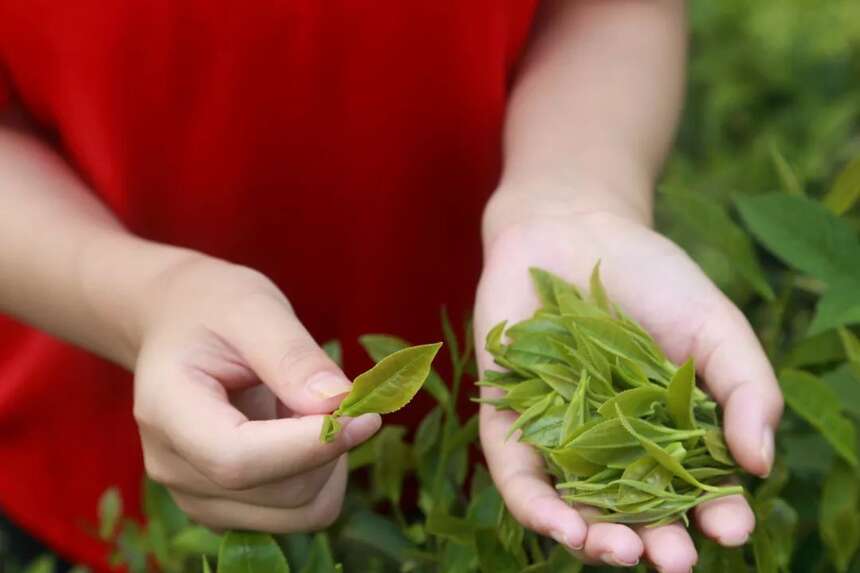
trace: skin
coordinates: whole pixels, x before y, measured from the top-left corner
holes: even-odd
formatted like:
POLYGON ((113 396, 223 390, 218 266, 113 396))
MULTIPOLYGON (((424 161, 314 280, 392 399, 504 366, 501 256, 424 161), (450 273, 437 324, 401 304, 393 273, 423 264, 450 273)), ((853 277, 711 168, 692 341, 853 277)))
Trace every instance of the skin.
MULTIPOLYGON (((676 0, 563 0, 545 3, 511 100, 505 131, 505 171, 485 213, 483 229, 485 259, 475 307, 476 348, 482 348, 488 330, 503 319, 512 323, 530 316, 538 305, 527 270, 531 265, 546 268, 585 288, 594 263, 601 261, 601 275, 609 296, 653 335, 670 358, 678 363, 692 355, 707 389, 723 407, 726 441, 737 462, 750 473, 767 476, 773 461, 773 434, 784 405, 771 367, 747 320, 679 247, 650 229, 653 187, 670 144, 682 101, 685 44, 684 3, 676 0)), ((645 559, 663 573, 689 572, 698 558, 688 532, 679 523, 657 528, 632 528, 619 524, 589 523, 590 508, 572 508, 562 501, 548 480, 542 459, 530 446, 504 438, 516 414, 481 405, 481 441, 491 474, 513 515, 525 526, 556 539, 587 562, 631 566, 645 559)), ((743 545, 754 527, 754 514, 740 495, 701 505, 694 513, 701 532, 726 546, 743 545)), ((482 351, 478 357, 481 369, 494 368, 490 355, 482 351)), ((494 389, 482 388, 483 397, 493 397, 494 389)))

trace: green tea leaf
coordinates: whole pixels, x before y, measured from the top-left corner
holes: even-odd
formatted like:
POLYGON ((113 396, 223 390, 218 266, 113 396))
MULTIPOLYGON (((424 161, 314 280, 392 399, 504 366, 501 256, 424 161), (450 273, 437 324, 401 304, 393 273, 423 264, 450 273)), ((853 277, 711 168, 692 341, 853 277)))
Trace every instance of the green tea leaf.
POLYGON ((563 296, 581 299, 581 296, 577 289, 571 285, 566 281, 553 273, 532 266, 529 270, 536 293, 542 305, 545 309, 557 312, 559 311, 558 294, 563 296))
POLYGON ((856 158, 847 165, 838 176, 834 184, 823 200, 823 204, 834 213, 837 215, 841 215, 849 211, 860 198, 860 158, 856 158))
POLYGON ((467 544, 473 544, 474 540, 475 528, 469 521, 463 518, 453 516, 443 511, 434 511, 428 517, 426 523, 426 532, 432 535, 449 539, 458 543, 467 544))
POLYGON ((427 455, 440 441, 441 434, 442 410, 437 407, 423 418, 416 431, 414 446, 416 455, 421 456, 427 455))
POLYGON ((202 565, 202 569, 203 573, 211 573, 211 568, 207 559, 205 555, 201 555, 202 565))
POLYGON ((794 548, 794 542, 798 518, 797 512, 785 500, 778 498, 773 498, 755 504, 757 527, 753 539, 753 548, 759 571, 767 570, 780 571, 784 573, 789 573, 791 569, 791 559, 794 548))
POLYGON ((331 415, 324 416, 320 434, 320 441, 324 443, 329 443, 333 441, 342 427, 336 416, 331 415))
POLYGON ((780 374, 779 381, 786 401, 793 410, 821 433, 839 455, 852 466, 858 466, 854 425, 841 414, 839 401, 833 390, 819 378, 803 371, 787 369, 780 374))
POLYGON ((386 414, 400 409, 412 399, 428 376, 432 362, 442 344, 436 343, 407 348, 396 352, 386 357, 372 368, 355 379, 351 392, 345 397, 337 411, 338 414, 352 417, 371 412, 386 414))
POLYGON ((598 413, 605 418, 611 418, 616 416, 616 405, 629 417, 642 417, 653 411, 655 403, 667 401, 667 393, 664 389, 649 385, 631 389, 621 392, 603 403, 598 410, 598 413))
POLYGON ((860 545, 860 499, 857 476, 853 469, 843 462, 837 460, 824 483, 820 505, 820 530, 821 536, 831 555, 837 570, 842 573, 846 571, 860 545))
POLYGON ((499 541, 495 530, 491 529, 483 529, 475 532, 475 540, 478 553, 481 573, 519 573, 522 567, 515 557, 509 553, 499 541))
POLYGON ((54 573, 56 570, 56 558, 48 555, 43 555, 38 558, 28 566, 24 573, 54 573))
POLYGON ((165 487, 147 478, 144 483, 144 509, 150 521, 158 521, 162 523, 165 534, 170 537, 189 526, 189 520, 185 513, 176 505, 171 495, 165 487))
POLYGON ((794 196, 805 196, 802 185, 797 175, 780 151, 775 141, 771 140, 769 147, 771 158, 782 184, 783 191, 788 194, 794 196))
POLYGON ((655 442, 637 432, 633 426, 620 409, 616 407, 619 419, 621 423, 628 432, 639 441, 645 451, 650 455, 661 465, 683 480, 694 486, 706 491, 714 493, 720 493, 725 492, 726 496, 730 490, 733 493, 742 493, 742 488, 721 488, 707 485, 699 481, 683 466, 679 460, 672 456, 655 442))
MULTIPOLYGON (((359 337, 359 342, 374 362, 379 362, 393 353, 411 347, 408 342, 400 338, 388 335, 376 334, 370 334, 359 337)), ((450 392, 446 384, 435 370, 431 369, 423 388, 430 394, 443 406, 447 406, 451 402, 450 392)))
POLYGON ((289 573, 290 569, 278 545, 270 535, 261 533, 230 531, 224 537, 220 548, 218 560, 218 573, 247 573, 259 571, 264 571, 268 573, 289 573))
POLYGON ((846 363, 835 369, 825 373, 821 377, 822 381, 832 389, 844 411, 853 415, 856 419, 860 419, 860 373, 857 368, 852 368, 852 364, 846 363))
POLYGON ((394 562, 400 562, 406 559, 407 554, 417 551, 417 547, 406 537, 400 527, 392 521, 380 515, 365 510, 361 510, 349 514, 347 518, 339 528, 338 537, 338 542, 351 544, 366 547, 394 562))
POLYGON ((192 555, 202 554, 209 556, 216 557, 218 552, 221 541, 221 537, 217 535, 209 529, 199 526, 191 526, 177 533, 170 541, 170 545, 173 551, 183 554, 192 555))
POLYGON ((645 365, 653 364, 653 357, 638 344, 635 335, 608 318, 578 317, 570 321, 570 327, 585 335, 596 345, 610 353, 619 355, 628 360, 645 365))
POLYGON ((681 224, 701 242, 719 252, 729 260, 740 277, 763 298, 769 301, 774 299, 774 294, 764 274, 749 237, 731 218, 726 208, 701 193, 696 193, 684 190, 677 189, 664 193, 664 199, 672 214, 675 221, 681 224))
POLYGON ((733 466, 734 464, 724 440, 722 431, 717 428, 708 430, 704 437, 704 442, 709 455, 716 461, 725 465, 733 466))
POLYGON ((324 533, 317 533, 314 538, 308 558, 304 566, 301 570, 301 573, 334 573, 336 567, 328 536, 324 533))
POLYGON ((123 507, 121 495, 118 488, 112 487, 104 492, 99 500, 98 514, 99 516, 99 538, 105 541, 112 539, 116 531, 117 526, 122 515, 122 509, 123 507))
POLYGON ((695 367, 691 358, 680 367, 672 378, 667 389, 667 404, 669 412, 676 426, 681 429, 694 429, 696 425, 693 416, 693 392, 695 388, 695 367))
POLYGON ((860 259, 860 243, 855 232, 848 224, 831 213, 817 202, 806 198, 776 194, 769 194, 752 197, 741 197, 737 203, 742 217, 757 239, 774 254, 796 269, 814 276, 828 283, 835 283, 850 277, 858 277, 856 261, 860 259))
POLYGON ((534 419, 542 415, 550 406, 556 398, 556 394, 548 393, 539 401, 524 411, 510 427, 505 435, 508 440, 514 432, 522 428, 534 419))
POLYGON ((611 304, 600 278, 600 262, 598 261, 593 270, 590 279, 590 295, 592 300, 597 307, 609 314, 611 314, 612 310, 611 304))
POLYGON ((806 337, 795 343, 786 353, 779 362, 780 367, 794 369, 820 365, 838 361, 844 359, 844 351, 839 335, 835 331, 831 330, 814 336, 806 337))
POLYGON ((562 432, 562 444, 566 444, 574 438, 576 430, 585 424, 588 419, 588 412, 587 395, 589 380, 588 373, 583 371, 575 392, 564 414, 562 432))
POLYGON ((819 300, 816 309, 815 315, 809 330, 809 335, 816 335, 837 327, 860 323, 860 283, 860 279, 854 277, 834 282, 819 300))
MULTIPOLYGON (((839 330, 839 335, 844 348, 845 354, 849 362, 860 364, 860 339, 849 330, 843 328, 839 330)), ((858 295, 858 299, 860 299, 860 295, 858 295)))
POLYGON ((403 440, 406 433, 406 428, 402 426, 389 426, 382 427, 374 441, 375 459, 372 472, 374 487, 389 501, 395 505, 399 504, 403 486, 403 482, 411 455, 409 447, 403 440))

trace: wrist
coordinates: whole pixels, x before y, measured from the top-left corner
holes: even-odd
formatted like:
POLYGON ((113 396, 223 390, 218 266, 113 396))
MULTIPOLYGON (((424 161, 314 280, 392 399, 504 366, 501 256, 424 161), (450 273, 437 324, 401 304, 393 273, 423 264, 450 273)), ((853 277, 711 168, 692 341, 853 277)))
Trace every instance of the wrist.
POLYGON ((569 224, 600 217, 623 220, 645 226, 652 226, 652 196, 649 185, 637 184, 617 188, 604 184, 575 184, 555 181, 531 181, 527 184, 503 181, 488 201, 483 216, 482 233, 485 250, 494 242, 495 238, 509 228, 537 225, 549 222, 555 224, 569 224))
POLYGON ((124 232, 112 232, 94 238, 81 249, 79 276, 84 302, 93 325, 92 333, 97 333, 100 339, 92 344, 97 352, 131 370, 134 366, 151 318, 157 311, 162 293, 157 289, 160 278, 174 268, 204 255, 189 250, 148 241, 124 232))

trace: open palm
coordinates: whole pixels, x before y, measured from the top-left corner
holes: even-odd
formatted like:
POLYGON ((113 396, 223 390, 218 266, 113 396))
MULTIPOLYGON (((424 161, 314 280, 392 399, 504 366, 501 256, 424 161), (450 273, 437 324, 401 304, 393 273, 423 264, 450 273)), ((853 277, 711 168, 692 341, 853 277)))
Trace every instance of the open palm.
MULTIPOLYGON (((550 270, 578 285, 586 285, 594 264, 600 259, 602 278, 610 297, 650 333, 676 364, 692 356, 707 389, 723 407, 726 442, 736 460, 748 472, 763 476, 769 472, 773 457, 773 433, 782 411, 782 400, 775 377, 755 335, 742 313, 720 292, 678 246, 641 224, 601 212, 564 220, 547 218, 512 227, 498 234, 487 248, 485 264, 477 295, 475 329, 479 349, 489 329, 502 320, 517 321, 530 316, 539 305, 530 283, 528 267, 536 266, 550 270)), ((689 533, 679 524, 650 528, 634 528, 612 523, 588 523, 589 508, 574 509, 561 500, 547 478, 542 458, 529 446, 504 437, 517 414, 483 405, 481 411, 481 440, 492 475, 513 515, 524 525, 564 543, 588 561, 600 561, 614 565, 634 565, 644 556, 662 572, 688 572, 698 559, 689 533)), ((744 544, 754 526, 753 513, 742 496, 731 496, 698 506, 695 517, 704 534, 727 546, 744 544)), ((491 357, 484 351, 479 354, 480 369, 494 368, 491 357)), ((485 398, 495 390, 484 387, 485 398)))

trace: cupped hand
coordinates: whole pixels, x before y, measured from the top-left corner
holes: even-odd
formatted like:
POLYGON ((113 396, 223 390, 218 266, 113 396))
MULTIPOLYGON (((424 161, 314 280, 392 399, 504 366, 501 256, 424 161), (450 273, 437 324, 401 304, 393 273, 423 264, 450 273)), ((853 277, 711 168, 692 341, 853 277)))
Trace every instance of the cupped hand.
POLYGON ((134 414, 139 425, 147 473, 169 489, 178 505, 195 521, 217 529, 246 529, 280 533, 325 528, 339 515, 347 480, 346 451, 373 436, 382 424, 378 415, 371 414, 348 420, 334 442, 324 445, 318 440, 324 414, 334 410, 351 385, 341 370, 327 357, 297 319, 285 297, 267 278, 249 269, 201 256, 194 256, 162 273, 148 289, 140 349, 135 370, 134 414))
MULTIPOLYGON (((503 229, 487 240, 484 268, 478 290, 475 314, 476 345, 482 349, 488 329, 504 319, 514 323, 531 315, 538 305, 527 270, 531 265, 545 268, 585 288, 596 261, 601 260, 601 276, 609 296, 629 315, 642 324, 676 364, 692 356, 707 389, 722 406, 726 441, 735 459, 746 471, 763 477, 769 473, 773 461, 774 433, 784 405, 771 367, 748 321, 678 246, 634 219, 600 211, 570 216, 534 217, 503 229)), ((694 544, 683 525, 633 529, 620 524, 588 522, 589 507, 577 510, 564 503, 549 481, 541 456, 528 445, 504 437, 517 414, 481 405, 481 442, 494 480, 513 515, 525 526, 556 539, 586 560, 630 567, 643 558, 665 573, 688 572, 698 559, 694 544)), ((726 547, 744 544, 754 527, 754 514, 742 496, 728 496, 697 507, 694 518, 703 533, 726 547)), ((481 370, 495 368, 487 351, 480 352, 478 359, 481 370)), ((491 397, 494 389, 482 388, 483 397, 491 397)))

